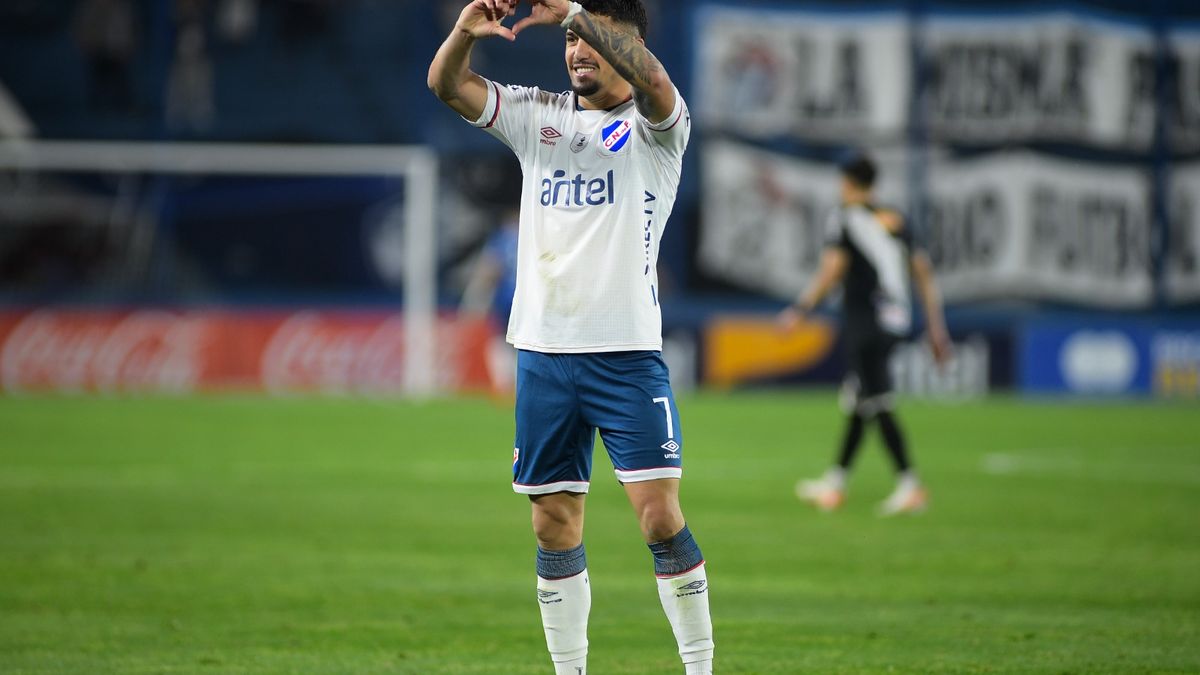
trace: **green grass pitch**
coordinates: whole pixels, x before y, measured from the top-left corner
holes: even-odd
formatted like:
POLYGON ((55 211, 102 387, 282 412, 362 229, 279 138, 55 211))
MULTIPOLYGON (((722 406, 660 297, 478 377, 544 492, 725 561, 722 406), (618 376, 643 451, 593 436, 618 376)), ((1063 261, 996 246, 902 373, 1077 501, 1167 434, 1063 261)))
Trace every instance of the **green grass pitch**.
MULTIPOLYGON (((511 411, 484 399, 415 403, 345 399, 18 397, 0 399, 0 673, 275 673, 534 674, 551 672, 534 599, 533 545, 525 499, 510 492, 511 411)), ((843 511, 820 515, 794 500, 793 483, 824 468, 842 424, 831 392, 683 396, 685 513, 708 560, 719 673, 1200 673, 1200 409, 1194 404, 1071 404, 1003 398, 953 405, 905 401, 900 414, 933 497, 929 513, 883 521, 873 511, 891 485, 876 434, 871 433, 843 511)), ((670 632, 657 601, 650 558, 600 445, 585 528, 593 590, 590 669, 596 675, 681 673, 670 632)))

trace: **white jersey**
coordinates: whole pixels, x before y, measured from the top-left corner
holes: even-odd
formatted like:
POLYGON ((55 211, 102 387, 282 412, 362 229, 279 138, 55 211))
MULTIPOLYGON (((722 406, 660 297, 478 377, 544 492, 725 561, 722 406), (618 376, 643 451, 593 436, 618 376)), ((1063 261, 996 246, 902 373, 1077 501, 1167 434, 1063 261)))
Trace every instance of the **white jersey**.
POLYGON ((550 93, 539 89, 488 83, 488 102, 476 124, 510 146, 520 161, 523 175, 516 290, 506 339, 519 349, 561 353, 662 350, 661 317, 656 266, 660 239, 676 198, 683 156, 690 134, 690 115, 677 90, 674 110, 662 123, 652 124, 638 113, 632 100, 608 110, 580 110, 574 92, 550 93))

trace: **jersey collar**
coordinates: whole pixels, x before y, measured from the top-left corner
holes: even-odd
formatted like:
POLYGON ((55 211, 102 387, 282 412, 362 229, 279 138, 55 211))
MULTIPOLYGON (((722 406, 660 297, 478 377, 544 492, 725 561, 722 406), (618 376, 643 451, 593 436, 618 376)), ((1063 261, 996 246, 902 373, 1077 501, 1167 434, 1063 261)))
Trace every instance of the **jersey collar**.
POLYGON ((575 109, 578 112, 586 111, 593 112, 603 112, 608 113, 616 110, 630 103, 633 99, 632 94, 621 102, 611 107, 603 109, 583 109, 579 103, 579 97, 576 92, 572 91, 572 93, 575 109))

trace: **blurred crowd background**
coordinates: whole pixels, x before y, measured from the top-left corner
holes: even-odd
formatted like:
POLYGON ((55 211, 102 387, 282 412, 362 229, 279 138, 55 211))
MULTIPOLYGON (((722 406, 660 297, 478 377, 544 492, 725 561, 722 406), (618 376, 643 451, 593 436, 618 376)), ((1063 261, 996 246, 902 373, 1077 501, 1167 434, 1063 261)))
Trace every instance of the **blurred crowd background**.
MULTIPOLYGON (((716 2, 648 0, 651 46, 690 103, 694 127, 680 191, 659 255, 667 352, 679 388, 834 382, 841 371, 835 320, 821 318, 793 337, 776 332, 770 318, 811 276, 821 247, 821 220, 837 198, 835 162, 848 148, 867 148, 883 166, 881 198, 909 214, 937 267, 959 356, 948 371, 936 371, 919 343, 898 351, 893 367, 901 389, 913 394, 971 398, 996 390, 1093 396, 1197 397, 1200 385, 1200 4, 1186 0, 1112 0, 1084 2, 716 2)), ((495 323, 461 321, 456 313, 519 192, 519 169, 506 147, 458 119, 425 89, 426 67, 462 7, 462 0, 8 0, 0 5, 0 384, 9 391, 246 388, 387 392, 403 390, 405 249, 410 179, 398 174, 320 176, 319 171, 213 175, 110 166, 127 149, 158 142, 173 163, 186 164, 191 143, 426 147, 437 157, 436 251, 439 387, 451 391, 487 388, 486 345, 495 323), (48 141, 121 143, 61 146, 83 158, 69 170, 38 167, 39 148, 48 141)), ((545 29, 478 45, 473 67, 497 81, 566 89, 561 32, 545 29)))

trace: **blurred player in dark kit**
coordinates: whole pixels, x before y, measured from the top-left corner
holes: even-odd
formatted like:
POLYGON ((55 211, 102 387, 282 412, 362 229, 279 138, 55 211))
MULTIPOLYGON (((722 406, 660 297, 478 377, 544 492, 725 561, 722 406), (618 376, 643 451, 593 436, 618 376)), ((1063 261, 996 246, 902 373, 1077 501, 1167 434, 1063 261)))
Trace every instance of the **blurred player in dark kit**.
POLYGON ((847 415, 846 430, 834 465, 820 479, 801 481, 797 486, 797 496, 825 511, 837 509, 845 501, 847 480, 868 423, 877 422, 897 474, 897 486, 879 508, 883 516, 923 511, 929 498, 913 467, 904 436, 895 415, 889 361, 892 349, 912 328, 912 290, 909 282, 913 280, 926 317, 927 337, 935 360, 940 366, 950 358, 951 345, 945 325, 940 296, 927 254, 915 243, 911 227, 898 212, 877 206, 871 198, 877 174, 875 162, 866 154, 856 153, 841 163, 841 203, 830 216, 825 227, 825 247, 817 273, 798 300, 778 314, 779 324, 789 330, 795 328, 839 283, 843 289, 843 333, 849 368, 842 389, 842 406, 847 415))

